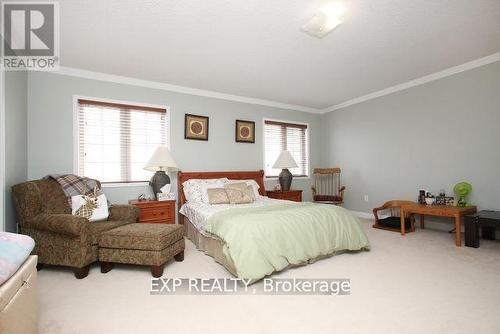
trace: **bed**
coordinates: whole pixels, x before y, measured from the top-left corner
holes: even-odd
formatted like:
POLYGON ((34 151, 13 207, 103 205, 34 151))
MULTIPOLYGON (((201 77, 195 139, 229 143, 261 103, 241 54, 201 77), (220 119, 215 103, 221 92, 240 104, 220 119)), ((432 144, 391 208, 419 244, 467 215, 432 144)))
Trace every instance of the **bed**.
POLYGON ((348 251, 369 250, 369 242, 358 221, 349 211, 340 207, 309 203, 301 203, 265 198, 264 171, 232 171, 230 172, 178 172, 179 222, 186 226, 187 236, 199 249, 212 257, 236 277, 250 280, 254 282, 274 272, 283 270, 289 267, 311 263, 319 259, 348 251), (183 183, 189 180, 221 179, 226 178, 230 180, 254 180, 258 186, 258 194, 252 204, 224 204, 212 205, 199 201, 187 201, 183 183))

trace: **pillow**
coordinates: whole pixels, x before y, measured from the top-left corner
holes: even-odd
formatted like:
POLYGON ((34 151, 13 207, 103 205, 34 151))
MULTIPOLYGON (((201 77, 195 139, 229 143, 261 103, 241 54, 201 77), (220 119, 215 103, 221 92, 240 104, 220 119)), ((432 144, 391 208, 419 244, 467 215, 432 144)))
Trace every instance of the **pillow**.
POLYGON ((107 220, 109 215, 108 207, 108 203, 106 198, 104 194, 100 194, 95 200, 96 207, 92 210, 78 210, 87 203, 86 198, 89 199, 89 197, 81 195, 72 196, 72 214, 80 216, 87 218, 91 222, 107 220))
POLYGON ((232 183, 231 184, 244 182, 248 185, 252 186, 254 194, 254 198, 258 198, 260 196, 259 191, 260 186, 259 185, 254 179, 249 179, 245 180, 228 180, 228 183, 232 183))
POLYGON ((209 188, 208 190, 207 188, 207 192, 209 203, 210 204, 228 204, 230 203, 229 198, 224 188, 209 188))
POLYGON ((206 187, 219 188, 223 187, 228 180, 227 178, 220 178, 218 179, 191 179, 183 182, 183 186, 184 194, 186 198, 187 202, 204 202, 204 198, 207 204, 208 200, 206 193, 206 187))
POLYGON ((205 203, 210 204, 209 198, 208 195, 208 190, 211 189, 215 189, 224 188, 224 186, 227 182, 229 180, 225 179, 220 179, 210 182, 203 182, 200 188, 201 190, 201 201, 205 203))
POLYGON ((251 188, 244 182, 239 183, 230 183, 225 185, 224 187, 226 191, 228 197, 231 204, 235 204, 252 203, 254 200, 253 192, 251 188))

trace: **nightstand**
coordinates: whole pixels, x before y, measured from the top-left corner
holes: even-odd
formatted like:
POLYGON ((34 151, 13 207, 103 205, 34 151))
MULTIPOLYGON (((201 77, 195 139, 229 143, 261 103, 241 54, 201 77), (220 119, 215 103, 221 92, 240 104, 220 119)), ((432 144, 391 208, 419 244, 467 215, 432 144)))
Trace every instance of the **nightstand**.
POLYGON ((266 191, 267 196, 270 198, 286 200, 301 202, 302 200, 302 190, 291 190, 287 191, 266 191))
POLYGON ((156 223, 171 224, 175 224, 175 207, 176 201, 174 200, 161 201, 151 200, 137 201, 139 200, 130 200, 129 204, 137 207, 140 209, 139 222, 142 223, 156 223))

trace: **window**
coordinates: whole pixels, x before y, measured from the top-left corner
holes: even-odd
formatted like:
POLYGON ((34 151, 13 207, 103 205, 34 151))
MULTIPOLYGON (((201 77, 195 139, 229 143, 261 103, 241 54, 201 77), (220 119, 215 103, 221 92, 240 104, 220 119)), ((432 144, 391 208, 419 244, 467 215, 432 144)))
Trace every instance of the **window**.
POLYGON ((309 176, 308 141, 308 126, 305 124, 295 124, 276 121, 264 120, 264 145, 265 155, 264 160, 266 177, 277 177, 282 170, 272 168, 282 150, 288 150, 298 165, 298 168, 293 168, 289 171, 295 176, 309 176))
POLYGON ((151 172, 145 171, 143 168, 157 147, 161 145, 167 145, 167 114, 165 108, 148 107, 133 105, 78 99, 78 175, 97 179, 104 183, 118 183, 141 182, 148 180, 151 176, 151 172))

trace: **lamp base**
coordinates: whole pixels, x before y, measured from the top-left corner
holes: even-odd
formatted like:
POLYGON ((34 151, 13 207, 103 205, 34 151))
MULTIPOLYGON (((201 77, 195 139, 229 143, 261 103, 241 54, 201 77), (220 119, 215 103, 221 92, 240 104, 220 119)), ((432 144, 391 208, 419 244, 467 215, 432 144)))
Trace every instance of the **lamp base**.
POLYGON ((150 186, 152 187, 155 198, 158 199, 157 196, 158 193, 161 192, 161 188, 167 184, 170 184, 170 179, 168 175, 164 171, 160 170, 162 171, 156 171, 154 175, 152 177, 149 183, 150 186))
POLYGON ((281 173, 279 175, 279 181, 281 188, 282 191, 289 191, 290 189, 293 177, 291 173, 288 169, 282 169, 281 173))

